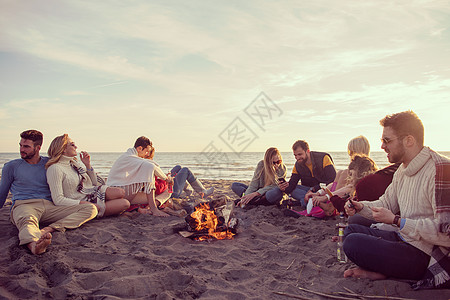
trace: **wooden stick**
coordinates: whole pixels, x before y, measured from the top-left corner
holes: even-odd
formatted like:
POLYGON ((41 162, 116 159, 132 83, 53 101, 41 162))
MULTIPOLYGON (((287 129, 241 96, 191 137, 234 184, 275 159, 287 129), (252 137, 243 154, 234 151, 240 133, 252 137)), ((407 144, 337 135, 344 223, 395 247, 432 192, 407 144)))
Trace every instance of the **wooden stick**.
POLYGON ((288 269, 292 266, 296 259, 294 258, 290 265, 286 268, 286 270, 290 270, 288 269))
POLYGON ((343 297, 341 296, 336 296, 328 294, 318 292, 310 290, 301 287, 297 287, 301 290, 312 293, 317 295, 334 299, 349 300, 354 300, 354 298, 343 297))
MULTIPOLYGON (((355 294, 356 296, 357 293, 348 288, 344 287, 343 287, 345 290, 352 294, 355 294)), ((358 296, 358 298, 363 300, 368 298, 365 298, 367 297, 362 296, 358 296)), ((346 293, 342 293, 342 295, 344 294, 346 293)))
POLYGON ((356 294, 357 293, 348 288, 344 287, 343 288, 350 293, 356 294))
POLYGON ((300 296, 295 295, 282 292, 272 292, 275 294, 284 296, 298 299, 305 300, 310 300, 309 298, 305 298, 300 296))
POLYGON ((415 300, 410 298, 405 298, 390 296, 381 296, 369 295, 365 295, 355 294, 353 291, 352 293, 336 292, 336 294, 340 294, 340 295, 357 297, 362 298, 382 299, 399 300, 415 300))
POLYGON ((296 282, 296 287, 298 287, 299 281, 303 270, 305 265, 303 263, 300 271, 299 274, 299 275, 296 282))

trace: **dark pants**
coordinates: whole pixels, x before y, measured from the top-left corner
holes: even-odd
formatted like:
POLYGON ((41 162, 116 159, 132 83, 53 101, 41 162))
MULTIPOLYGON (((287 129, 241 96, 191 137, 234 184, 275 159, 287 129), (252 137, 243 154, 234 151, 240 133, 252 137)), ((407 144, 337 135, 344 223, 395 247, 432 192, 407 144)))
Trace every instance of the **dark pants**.
POLYGON ((348 220, 348 224, 356 224, 365 226, 369 227, 373 224, 377 223, 377 222, 364 217, 358 214, 356 214, 354 215, 349 217, 348 220))
POLYGON ((344 252, 350 260, 360 267, 369 271, 380 273, 389 277, 394 277, 404 279, 418 280, 422 278, 425 273, 429 263, 430 256, 413 246, 403 241, 400 237, 397 232, 374 229, 364 226, 355 224, 351 224, 344 230, 344 252))

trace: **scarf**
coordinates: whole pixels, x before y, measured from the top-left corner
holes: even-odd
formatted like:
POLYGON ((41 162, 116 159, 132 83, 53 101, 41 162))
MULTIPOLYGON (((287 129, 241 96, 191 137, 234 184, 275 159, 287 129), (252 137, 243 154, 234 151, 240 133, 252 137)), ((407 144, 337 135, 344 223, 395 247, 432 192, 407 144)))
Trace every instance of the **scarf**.
POLYGON ((105 194, 106 190, 105 185, 105 181, 101 177, 96 174, 97 183, 98 185, 90 187, 86 187, 84 183, 90 179, 85 169, 80 166, 76 161, 72 160, 69 163, 73 169, 77 172, 79 178, 79 182, 77 186, 77 191, 85 195, 86 195, 86 201, 90 202, 94 204, 97 204, 98 208, 98 217, 102 217, 105 211, 105 194))
MULTIPOLYGON (((450 159, 435 152, 430 149, 430 153, 436 167, 435 186, 435 198, 436 214, 438 221, 439 231, 448 235, 450 235, 450 159)), ((421 289, 440 288, 446 288, 450 287, 450 249, 445 247, 436 246, 434 246, 432 251, 429 265, 424 278, 413 285, 413 289, 417 290, 421 289)))

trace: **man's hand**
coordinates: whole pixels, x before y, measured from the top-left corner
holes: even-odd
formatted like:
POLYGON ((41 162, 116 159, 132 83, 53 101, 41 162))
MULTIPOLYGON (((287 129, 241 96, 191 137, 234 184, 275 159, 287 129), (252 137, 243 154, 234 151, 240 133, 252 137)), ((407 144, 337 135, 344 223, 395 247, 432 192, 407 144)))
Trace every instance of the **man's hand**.
POLYGON ((285 189, 289 186, 289 182, 284 182, 279 184, 278 183, 278 188, 279 186, 280 190, 285 191, 285 189))
POLYGON ((392 224, 393 220, 394 220, 395 216, 391 211, 383 207, 371 207, 373 217, 376 221, 388 224, 392 224))
POLYGON ((348 200, 345 204, 344 209, 345 207, 345 211, 348 216, 352 216, 363 209, 364 205, 361 203, 357 201, 348 200))

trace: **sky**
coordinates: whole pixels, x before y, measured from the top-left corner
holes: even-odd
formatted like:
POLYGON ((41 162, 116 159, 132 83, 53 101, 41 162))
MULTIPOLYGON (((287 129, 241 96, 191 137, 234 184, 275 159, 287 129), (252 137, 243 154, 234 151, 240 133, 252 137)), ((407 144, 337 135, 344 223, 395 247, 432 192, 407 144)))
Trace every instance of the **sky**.
POLYGON ((372 151, 380 151, 382 127, 378 123, 386 115, 411 109, 421 118, 425 127, 425 144, 438 151, 450 151, 448 132, 450 125, 450 6, 447 1, 406 0, 340 1, 152 1, 138 0, 82 1, 61 0, 32 1, 0 0, 0 152, 18 152, 19 133, 28 129, 37 129, 44 133, 44 153, 54 137, 67 132, 81 150, 96 152, 121 152, 132 146, 136 138, 143 135, 150 138, 159 152, 225 152, 263 151, 272 146, 289 152, 294 141, 301 139, 308 141, 312 150, 325 151, 346 151, 348 142, 353 137, 363 135, 369 139, 372 151))

